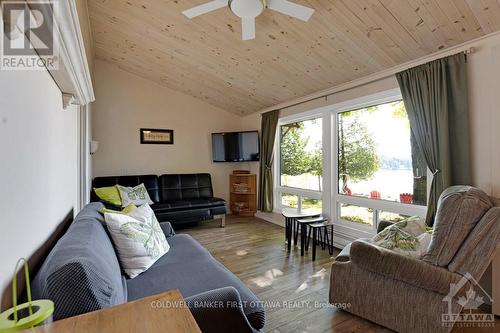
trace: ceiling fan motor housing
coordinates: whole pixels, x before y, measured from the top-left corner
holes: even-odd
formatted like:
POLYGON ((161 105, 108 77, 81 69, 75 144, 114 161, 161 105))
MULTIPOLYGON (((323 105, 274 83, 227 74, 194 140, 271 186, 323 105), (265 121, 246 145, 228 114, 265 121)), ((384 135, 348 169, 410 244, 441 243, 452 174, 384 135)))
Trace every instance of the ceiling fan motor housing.
POLYGON ((232 12, 237 16, 241 18, 254 18, 260 15, 266 7, 265 0, 230 0, 229 5, 232 12))
POLYGON ((242 40, 251 40, 255 39, 255 34, 256 26, 255 20, 266 8, 307 22, 314 12, 314 9, 297 4, 288 0, 213 0, 184 11, 183 14, 189 18, 193 18, 228 6, 235 15, 241 18, 242 32, 242 40))

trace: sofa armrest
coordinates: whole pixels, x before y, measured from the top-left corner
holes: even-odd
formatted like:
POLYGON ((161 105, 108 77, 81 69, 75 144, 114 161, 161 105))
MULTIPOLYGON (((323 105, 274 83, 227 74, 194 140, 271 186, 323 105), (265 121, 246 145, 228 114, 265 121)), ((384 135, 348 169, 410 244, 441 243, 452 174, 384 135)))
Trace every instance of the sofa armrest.
POLYGON ((168 238, 175 235, 176 234, 170 222, 161 222, 160 225, 161 228, 167 238, 168 238))
POLYGON ((258 331, 253 328, 247 318, 243 310, 242 303, 238 291, 232 286, 208 291, 203 293, 188 297, 185 300, 202 332, 207 333, 233 332, 238 333, 254 333, 258 331))
POLYGON ((351 246, 350 257, 352 263, 363 269, 382 275, 386 277, 404 282, 414 286, 420 288, 446 295, 450 292, 450 284, 457 283, 463 277, 451 272, 444 268, 433 265, 418 259, 411 258, 377 246, 366 242, 354 241, 351 246))

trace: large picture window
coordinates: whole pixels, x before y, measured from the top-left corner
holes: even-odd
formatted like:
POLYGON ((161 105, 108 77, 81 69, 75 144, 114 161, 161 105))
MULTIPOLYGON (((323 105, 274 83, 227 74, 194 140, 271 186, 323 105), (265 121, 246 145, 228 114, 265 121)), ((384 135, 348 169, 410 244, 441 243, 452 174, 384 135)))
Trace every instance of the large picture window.
POLYGON ((426 193, 427 182, 426 175, 427 171, 425 163, 418 157, 418 153, 411 143, 410 125, 403 101, 396 101, 351 111, 343 112, 338 114, 338 193, 348 195, 365 197, 409 204, 426 205, 427 200, 426 193))
POLYGON ((337 163, 337 193, 336 197, 337 217, 340 223, 345 223, 355 229, 375 231, 381 219, 396 222, 410 215, 423 215, 427 201, 427 167, 418 149, 412 141, 409 119, 403 101, 396 99, 336 113, 337 163))
POLYGON ((281 207, 287 207, 314 210, 320 212, 322 211, 322 201, 321 195, 323 183, 323 158, 322 135, 322 118, 313 118, 305 120, 285 123, 280 125, 279 130, 279 168, 280 174, 279 183, 281 203, 281 207))
POLYGON ((322 121, 320 118, 286 124, 280 126, 281 135, 280 146, 280 165, 281 173, 280 177, 282 186, 298 188, 316 191, 321 191, 322 181, 322 121))
POLYGON ((339 244, 361 237, 369 237, 374 234, 382 220, 397 222, 411 216, 426 217, 428 185, 431 181, 425 161, 412 139, 409 119, 399 90, 393 90, 344 102, 280 119, 277 133, 275 163, 275 199, 277 211, 284 209, 307 210, 325 214, 336 224, 337 239, 339 244))

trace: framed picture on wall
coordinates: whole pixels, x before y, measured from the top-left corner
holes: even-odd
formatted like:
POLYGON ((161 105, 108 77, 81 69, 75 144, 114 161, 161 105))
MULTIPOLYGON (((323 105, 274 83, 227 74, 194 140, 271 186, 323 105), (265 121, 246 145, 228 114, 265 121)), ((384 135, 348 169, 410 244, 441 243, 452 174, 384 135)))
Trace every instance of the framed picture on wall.
POLYGON ((173 130, 169 129, 156 129, 140 128, 140 144, 174 144, 174 134, 173 130))

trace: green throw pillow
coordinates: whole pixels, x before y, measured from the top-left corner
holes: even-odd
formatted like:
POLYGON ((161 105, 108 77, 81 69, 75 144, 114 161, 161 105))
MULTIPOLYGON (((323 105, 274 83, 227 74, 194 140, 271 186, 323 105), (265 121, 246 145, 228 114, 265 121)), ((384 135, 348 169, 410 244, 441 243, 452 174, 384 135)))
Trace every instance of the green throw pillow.
POLYGON ((122 214, 126 215, 132 212, 138 207, 133 204, 130 204, 122 210, 120 211, 109 209, 105 207, 101 208, 100 212, 104 214, 107 213, 122 214))
POLYGON ((103 201, 105 202, 119 207, 120 206, 122 205, 122 202, 119 191, 118 192, 117 186, 110 186, 112 187, 108 187, 94 188, 94 191, 99 198, 103 201))

